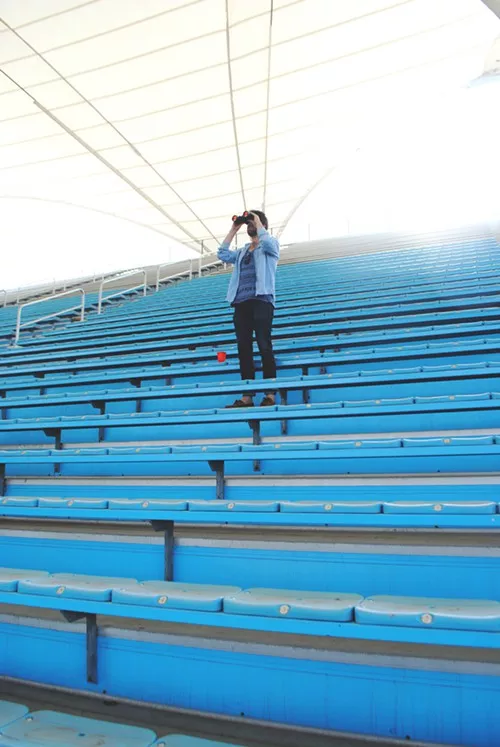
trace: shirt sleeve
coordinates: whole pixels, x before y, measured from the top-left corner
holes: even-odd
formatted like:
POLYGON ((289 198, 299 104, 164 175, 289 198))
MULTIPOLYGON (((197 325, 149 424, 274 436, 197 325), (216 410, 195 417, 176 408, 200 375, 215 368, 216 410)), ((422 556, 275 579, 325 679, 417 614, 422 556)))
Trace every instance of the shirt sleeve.
POLYGON ((221 245, 218 250, 217 257, 222 261, 229 264, 235 264, 237 257, 237 251, 230 250, 230 245, 226 243, 221 245))
POLYGON ((277 259, 279 258, 279 253, 280 249, 278 240, 269 233, 265 228, 261 228, 258 232, 258 236, 264 253, 268 254, 272 256, 277 259))

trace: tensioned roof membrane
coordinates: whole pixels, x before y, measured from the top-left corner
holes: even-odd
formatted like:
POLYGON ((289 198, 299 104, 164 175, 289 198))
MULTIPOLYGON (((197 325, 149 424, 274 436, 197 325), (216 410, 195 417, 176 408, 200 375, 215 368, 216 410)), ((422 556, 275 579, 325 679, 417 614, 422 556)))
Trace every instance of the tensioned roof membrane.
POLYGON ((131 220, 193 247, 214 250, 227 229, 230 215, 245 208, 264 208, 270 215, 274 232, 280 234, 308 194, 358 147, 361 138, 398 102, 466 84, 482 72, 485 56, 498 31, 498 20, 479 0, 187 0, 0 0, 0 196, 30 198, 80 206, 131 220))

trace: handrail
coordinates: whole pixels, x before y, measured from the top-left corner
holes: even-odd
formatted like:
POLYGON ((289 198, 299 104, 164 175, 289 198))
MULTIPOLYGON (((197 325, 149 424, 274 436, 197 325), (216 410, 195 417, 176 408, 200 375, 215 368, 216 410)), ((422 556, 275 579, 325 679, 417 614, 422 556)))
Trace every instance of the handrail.
POLYGON ((14 345, 17 345, 20 336, 20 332, 22 327, 30 326, 37 323, 76 309, 81 308, 80 321, 83 322, 85 315, 85 292, 82 288, 78 288, 72 290, 57 294, 44 297, 44 298, 24 303, 19 305, 17 313, 15 334, 14 341, 14 345), (30 306, 65 296, 77 294, 75 293, 81 293, 82 297, 80 305, 61 310, 45 316, 37 318, 21 324, 21 319, 22 311, 25 307, 30 306))
MULTIPOLYGON (((186 276, 191 280, 193 276, 193 265, 194 259, 191 258, 189 268, 180 272, 161 278, 160 273, 161 269, 174 263, 167 263, 160 265, 158 265, 156 275, 156 292, 159 290, 160 284, 176 280, 186 276)), ((197 268, 198 277, 201 277, 203 270, 209 269, 224 264, 219 260, 202 266, 202 259, 201 255, 198 259, 198 270, 197 268)))
POLYGON ((132 276, 141 273, 143 276, 143 282, 138 285, 128 288, 122 289, 105 297, 106 301, 112 298, 123 295, 128 292, 135 290, 142 287, 143 289, 143 295, 145 296, 147 292, 147 271, 145 267, 102 280, 99 287, 97 314, 101 314, 102 310, 103 292, 104 285, 111 282, 115 282, 123 278, 132 276))
POLYGON ((193 261, 191 258, 189 261, 189 268, 185 270, 178 273, 160 278, 160 273, 162 268, 167 267, 173 264, 178 264, 173 262, 165 263, 161 264, 157 266, 156 277, 156 281, 155 288, 157 293, 161 283, 169 281, 188 275, 190 280, 192 279, 192 265, 193 261))

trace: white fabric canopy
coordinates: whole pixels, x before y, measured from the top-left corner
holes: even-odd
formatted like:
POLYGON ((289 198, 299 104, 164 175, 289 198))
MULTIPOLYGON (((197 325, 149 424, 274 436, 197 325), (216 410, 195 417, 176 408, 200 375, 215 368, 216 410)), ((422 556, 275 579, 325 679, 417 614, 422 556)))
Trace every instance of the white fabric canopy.
POLYGON ((482 73, 487 52, 498 33, 498 21, 480 0, 184 0, 0 0, 0 171, 0 197, 21 197, 79 206, 133 221, 195 248, 213 251, 228 229, 231 215, 244 209, 264 208, 275 233, 280 234, 309 193, 357 150, 361 141, 397 106, 467 84, 482 73))

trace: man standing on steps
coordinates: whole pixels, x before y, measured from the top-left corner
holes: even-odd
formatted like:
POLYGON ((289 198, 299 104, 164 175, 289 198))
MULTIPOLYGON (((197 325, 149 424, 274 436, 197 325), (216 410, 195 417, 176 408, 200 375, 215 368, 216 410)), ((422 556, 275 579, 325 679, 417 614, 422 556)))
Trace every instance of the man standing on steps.
MULTIPOLYGON (((266 215, 258 210, 253 210, 248 216, 247 231, 250 241, 241 249, 234 251, 230 249, 231 242, 243 224, 234 223, 218 251, 218 258, 224 262, 234 264, 234 269, 230 280, 227 297, 228 302, 234 307, 234 323, 237 341, 241 376, 242 380, 255 379, 253 351, 253 336, 254 332, 262 360, 263 378, 276 378, 276 366, 271 337, 275 299, 275 280, 280 248, 279 243, 268 231, 268 221, 266 215)), ((227 407, 236 408, 253 406, 254 393, 247 393, 227 407)), ((275 391, 267 391, 261 405, 270 406, 275 404, 275 391)))

